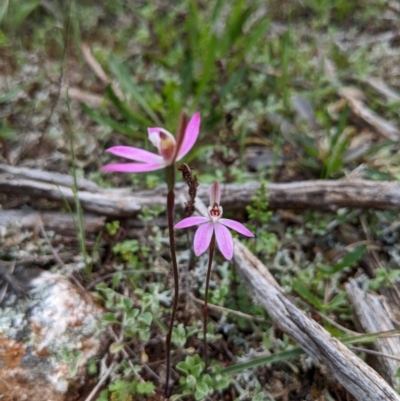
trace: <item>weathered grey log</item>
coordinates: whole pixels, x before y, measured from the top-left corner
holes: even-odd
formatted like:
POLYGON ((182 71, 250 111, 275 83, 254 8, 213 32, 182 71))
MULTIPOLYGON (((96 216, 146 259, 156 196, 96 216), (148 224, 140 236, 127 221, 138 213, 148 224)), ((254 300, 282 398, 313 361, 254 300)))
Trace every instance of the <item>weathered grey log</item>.
POLYGON ((279 289, 264 265, 243 245, 235 238, 234 243, 234 255, 233 260, 235 267, 257 299, 265 309, 276 326, 290 337, 311 356, 326 366, 337 380, 359 401, 399 401, 400 397, 390 385, 376 372, 340 342, 329 334, 326 330, 313 320, 309 318, 288 299, 279 289))
MULTIPOLYGON (((0 174, 4 174, 15 178, 19 178, 42 182, 47 183, 55 184, 63 186, 68 186, 72 187, 74 184, 74 180, 72 176, 56 172, 52 172, 35 169, 24 167, 20 167, 12 166, 4 164, 0 164, 0 174)), ((99 189, 97 185, 90 180, 82 179, 77 179, 78 189, 83 189, 86 191, 96 191, 99 189)))
MULTIPOLYGON (((41 212, 30 210, 0 210, 0 230, 6 230, 10 227, 15 227, 21 229, 29 229, 38 232, 42 223, 46 231, 51 230, 61 234, 76 235, 76 229, 73 218, 70 213, 54 212, 49 211, 41 212)), ((86 233, 91 234, 98 233, 104 226, 106 217, 85 213, 83 215, 84 228, 86 233)))
MULTIPOLYGON (((269 204, 272 209, 309 209, 331 211, 344 207, 387 210, 400 210, 400 182, 382 182, 363 180, 343 180, 320 180, 285 183, 277 183, 267 184, 266 188, 269 195, 269 204)), ((140 212, 143 206, 166 205, 166 186, 160 186, 153 190, 133 192, 129 189, 102 189, 86 180, 82 180, 78 183, 79 188, 78 195, 83 208, 87 211, 102 215, 118 217, 131 216, 140 212)), ((57 173, 44 172, 37 170, 0 165, 0 192, 4 193, 25 195, 63 202, 65 198, 70 204, 74 204, 74 194, 71 188, 73 182, 70 176, 57 173)), ((240 184, 230 184, 222 185, 222 196, 224 209, 240 209, 249 204, 256 191, 261 186, 257 181, 240 184)), ((198 196, 208 204, 210 186, 206 184, 201 184, 198 189, 198 196)), ((177 195, 187 194, 187 187, 183 184, 177 184, 177 195)))
MULTIPOLYGON (((388 313, 383 297, 376 295, 367 293, 360 289, 356 281, 352 279, 344 285, 350 301, 354 308, 356 319, 356 323, 361 327, 364 332, 373 333, 392 330, 396 329, 388 313)), ((377 369, 382 375, 392 386, 397 387, 400 383, 396 376, 396 372, 399 366, 399 361, 382 356, 377 356, 377 369)), ((376 340, 373 345, 375 350, 383 354, 400 356, 400 339, 397 337, 389 337, 387 338, 381 338, 376 340)))

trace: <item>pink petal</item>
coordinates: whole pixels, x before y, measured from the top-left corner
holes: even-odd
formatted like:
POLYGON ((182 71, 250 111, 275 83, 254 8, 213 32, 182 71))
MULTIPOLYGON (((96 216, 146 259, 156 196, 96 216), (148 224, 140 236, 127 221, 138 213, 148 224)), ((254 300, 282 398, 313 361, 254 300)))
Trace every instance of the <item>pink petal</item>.
POLYGON ((222 254, 227 260, 231 260, 233 256, 233 243, 232 236, 228 229, 223 225, 218 223, 217 222, 214 226, 217 243, 220 250, 222 254))
POLYGON ((99 170, 102 171, 112 171, 119 172, 134 173, 147 172, 156 170, 160 169, 164 167, 164 164, 162 163, 145 164, 139 163, 125 163, 121 164, 111 164, 104 166, 99 170))
POLYGON ((180 229, 181 228, 185 228, 200 224, 204 223, 210 220, 205 217, 199 216, 192 216, 194 217, 189 217, 182 220, 176 224, 174 228, 180 229))
POLYGON ((245 226, 238 222, 230 219, 229 219, 222 218, 218 221, 222 224, 236 231, 245 236, 250 237, 254 237, 254 236, 245 226))
POLYGON ((191 150, 198 138, 200 130, 200 123, 201 121, 199 112, 196 112, 192 117, 187 126, 185 132, 184 136, 178 155, 177 160, 181 159, 191 150))
POLYGON ((205 252, 209 246, 212 236, 214 228, 214 224, 210 222, 208 222, 201 225, 200 225, 195 234, 194 241, 194 251, 196 255, 197 256, 198 256, 205 252))
POLYGON ((133 147, 125 146, 113 146, 105 151, 115 155, 127 158, 133 160, 146 163, 161 163, 163 159, 159 155, 149 152, 145 150, 133 147))

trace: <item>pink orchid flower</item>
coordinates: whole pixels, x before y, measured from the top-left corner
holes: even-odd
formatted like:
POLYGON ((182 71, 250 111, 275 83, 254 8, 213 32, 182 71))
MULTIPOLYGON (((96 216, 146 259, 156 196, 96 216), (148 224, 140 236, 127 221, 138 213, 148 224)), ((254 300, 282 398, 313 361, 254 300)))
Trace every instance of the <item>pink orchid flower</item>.
POLYGON ((247 237, 255 237, 245 226, 238 222, 230 219, 222 218, 223 208, 219 205, 220 201, 220 187, 218 182, 214 182, 211 187, 210 192, 210 205, 208 208, 208 217, 196 216, 185 218, 175 225, 175 228, 185 228, 200 224, 195 234, 194 241, 194 251, 197 257, 198 256, 205 252, 209 246, 214 233, 219 248, 224 257, 228 260, 231 260, 233 256, 233 241, 232 236, 228 228, 232 229, 247 237))
POLYGON ((110 164, 102 167, 100 171, 111 171, 133 173, 147 172, 161 169, 172 164, 181 159, 192 149, 199 135, 200 123, 200 113, 196 112, 192 117, 186 127, 184 135, 179 150, 175 137, 168 131, 163 128, 156 127, 152 128, 148 128, 149 139, 156 148, 157 146, 158 154, 153 153, 139 148, 124 146, 115 146, 108 149, 106 151, 115 155, 127 158, 136 162, 134 163, 126 163, 110 164))

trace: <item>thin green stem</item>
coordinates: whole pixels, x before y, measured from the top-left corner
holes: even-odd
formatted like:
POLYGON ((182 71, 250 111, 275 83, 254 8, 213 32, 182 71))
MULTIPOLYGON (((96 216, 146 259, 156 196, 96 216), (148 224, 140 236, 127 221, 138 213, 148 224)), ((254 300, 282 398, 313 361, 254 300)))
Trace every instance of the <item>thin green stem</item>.
POLYGON ((171 318, 166 339, 166 372, 165 395, 168 398, 171 394, 170 382, 171 370, 171 343, 173 327, 177 310, 179 297, 179 287, 178 266, 176 256, 174 229, 174 216, 175 196, 174 192, 175 174, 174 165, 166 167, 166 178, 168 187, 167 202, 167 212, 170 246, 172 270, 173 271, 174 287, 174 294, 171 318))
POLYGON ((208 357, 207 334, 207 329, 208 307, 208 298, 209 284, 211 272, 213 257, 215 249, 215 233, 213 233, 210 244, 209 251, 209 257, 207 273, 206 280, 205 294, 205 298, 203 310, 203 315, 204 323, 203 327, 204 335, 204 352, 205 366, 206 370, 208 366, 208 357))

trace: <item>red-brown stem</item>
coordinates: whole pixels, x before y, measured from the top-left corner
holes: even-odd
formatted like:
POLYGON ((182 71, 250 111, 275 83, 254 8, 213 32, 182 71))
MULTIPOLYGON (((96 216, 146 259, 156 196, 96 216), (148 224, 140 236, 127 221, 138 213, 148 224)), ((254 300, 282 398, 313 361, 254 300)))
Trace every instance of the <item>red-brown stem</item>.
POLYGON ((174 293, 173 304, 170 323, 166 339, 166 372, 165 395, 168 398, 171 394, 170 382, 171 370, 171 343, 173 327, 177 311, 179 296, 179 274, 176 256, 174 228, 174 218, 175 196, 174 192, 175 180, 175 162, 184 139, 187 122, 187 116, 185 112, 182 112, 179 123, 176 139, 177 142, 172 164, 166 167, 166 180, 168 189, 167 200, 167 214, 169 233, 170 246, 174 285, 174 293))
POLYGON ((169 384, 170 380, 171 372, 171 342, 173 327, 177 310, 178 305, 179 293, 179 288, 178 267, 177 263, 175 246, 174 227, 174 211, 175 195, 172 187, 169 191, 167 197, 167 210, 169 234, 171 257, 171 261, 173 273, 174 285, 174 294, 172 310, 169 328, 166 339, 166 373, 165 394, 166 398, 170 396, 171 389, 169 384))
POLYGON ((205 301, 203 309, 203 315, 204 323, 203 327, 204 335, 204 352, 205 366, 206 370, 208 366, 208 357, 207 334, 207 329, 208 307, 208 298, 209 284, 212 264, 215 247, 215 233, 213 233, 210 244, 209 251, 209 257, 207 273, 206 278, 205 297, 205 301))

